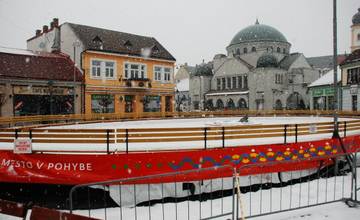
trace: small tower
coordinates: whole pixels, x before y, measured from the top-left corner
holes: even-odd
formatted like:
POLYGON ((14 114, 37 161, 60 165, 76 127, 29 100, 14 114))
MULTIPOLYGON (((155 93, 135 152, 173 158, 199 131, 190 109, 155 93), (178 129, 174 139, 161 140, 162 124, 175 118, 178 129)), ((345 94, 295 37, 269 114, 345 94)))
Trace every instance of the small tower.
POLYGON ((360 8, 359 8, 357 13, 352 17, 351 35, 351 52, 356 51, 354 50, 360 49, 360 8))

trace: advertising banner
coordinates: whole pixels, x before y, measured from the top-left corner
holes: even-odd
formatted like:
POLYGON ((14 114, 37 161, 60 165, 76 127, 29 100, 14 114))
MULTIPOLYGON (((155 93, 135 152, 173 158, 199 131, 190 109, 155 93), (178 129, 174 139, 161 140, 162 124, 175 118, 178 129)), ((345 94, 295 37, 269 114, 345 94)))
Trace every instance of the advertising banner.
MULTIPOLYGON (((337 138, 319 141, 287 144, 275 144, 252 146, 245 146, 208 149, 165 151, 119 153, 98 155, 90 154, 43 154, 39 153, 25 154, 15 154, 11 151, 0 151, 0 178, 2 182, 42 183, 57 184, 76 184, 136 177, 190 170, 209 167, 218 167, 226 165, 238 168, 250 164, 259 164, 259 166, 254 166, 247 169, 241 169, 241 175, 258 174, 265 172, 283 172, 293 170, 316 168, 333 162, 329 157, 344 152, 337 138), (272 165, 267 165, 269 161, 272 165)), ((168 176, 161 178, 153 178, 135 182, 138 183, 151 183, 181 181, 189 181, 232 176, 233 169, 228 171, 216 172, 216 170, 205 172, 182 174, 175 176, 168 176)), ((347 152, 353 152, 360 148, 360 136, 343 137, 343 144, 347 152)))

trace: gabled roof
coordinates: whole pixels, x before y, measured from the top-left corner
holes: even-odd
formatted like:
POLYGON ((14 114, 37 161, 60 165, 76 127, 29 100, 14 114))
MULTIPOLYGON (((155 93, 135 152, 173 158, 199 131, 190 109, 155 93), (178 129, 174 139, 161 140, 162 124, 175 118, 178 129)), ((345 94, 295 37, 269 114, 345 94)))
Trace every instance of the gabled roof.
POLYGON ((300 53, 294 53, 290 54, 286 56, 279 62, 279 66, 280 68, 288 70, 291 66, 302 54, 300 53))
MULTIPOLYGON (((313 68, 322 69, 333 69, 333 55, 327 55, 329 56, 324 56, 312 57, 306 58, 308 62, 313 68)), ((338 63, 340 63, 346 58, 345 55, 341 54, 339 55, 338 56, 338 63)))
POLYGON ((183 67, 184 67, 189 74, 196 72, 195 71, 195 66, 184 65, 183 67))
MULTIPOLYGON (((29 50, 25 50, 9 48, 0 47, 0 78, 3 79, 7 78, 16 79, 26 79, 62 81, 73 81, 74 77, 74 69, 75 67, 73 62, 67 55, 59 53, 35 52, 29 50)), ((79 69, 75 68, 75 73, 76 81, 82 81, 82 75, 79 69)))
POLYGON ((358 49, 354 51, 346 57, 346 59, 339 65, 343 65, 355 62, 359 62, 360 60, 360 49, 358 49))
POLYGON ((85 50, 91 50, 109 52, 124 54, 135 56, 148 56, 152 58, 163 59, 168 60, 175 61, 175 59, 155 38, 151 37, 143 36, 127 33, 110 30, 94 27, 70 23, 65 23, 62 25, 68 24, 80 40, 84 44, 85 50), (92 40, 97 37, 97 38, 101 39, 101 48, 92 40))

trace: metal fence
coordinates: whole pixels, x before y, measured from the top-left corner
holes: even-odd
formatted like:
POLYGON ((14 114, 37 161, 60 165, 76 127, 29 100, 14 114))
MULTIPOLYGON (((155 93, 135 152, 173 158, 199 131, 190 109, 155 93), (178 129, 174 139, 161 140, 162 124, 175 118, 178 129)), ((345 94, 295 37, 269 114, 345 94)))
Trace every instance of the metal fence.
POLYGON ((360 153, 325 157, 321 160, 332 160, 332 166, 321 167, 320 160, 318 169, 302 170, 300 165, 292 171, 272 173, 265 171, 271 166, 290 163, 298 163, 302 160, 288 162, 281 161, 259 164, 249 164, 236 169, 230 166, 215 167, 129 179, 123 179, 79 185, 72 189, 69 196, 70 212, 86 216, 102 219, 149 219, 242 219, 260 216, 342 201, 346 201, 349 206, 355 206, 359 204, 357 199, 358 183, 357 170, 360 153), (222 172, 231 168, 234 172, 232 177, 186 182, 181 181, 181 176, 213 171, 222 172), (94 199, 90 193, 85 192, 88 187, 104 189, 104 199, 103 207, 93 208, 94 199), (241 176, 242 172, 256 167, 263 167, 264 173, 254 175, 241 176), (116 204, 111 207, 106 203, 105 194, 110 194, 116 204), (161 179, 170 176, 174 178, 174 182, 161 183, 161 179), (135 181, 153 181, 153 184, 131 184, 135 181), (346 161, 346 157, 351 158, 351 165, 346 161), (84 193, 79 195, 80 190, 84 193))

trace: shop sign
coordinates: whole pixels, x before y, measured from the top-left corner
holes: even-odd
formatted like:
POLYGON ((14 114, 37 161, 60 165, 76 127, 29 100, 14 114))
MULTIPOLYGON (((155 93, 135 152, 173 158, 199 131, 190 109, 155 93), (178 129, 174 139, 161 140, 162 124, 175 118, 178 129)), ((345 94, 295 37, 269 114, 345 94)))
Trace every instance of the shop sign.
POLYGON ((333 87, 329 87, 324 89, 325 91, 325 95, 329 96, 333 96, 334 94, 334 88, 333 87))
POLYGON ((323 96, 324 92, 325 91, 321 88, 322 89, 313 89, 313 90, 312 92, 313 96, 317 97, 315 96, 323 96))
POLYGON ((49 87, 31 86, 14 86, 14 94, 18 94, 35 95, 51 95, 49 94, 56 95, 72 95, 73 93, 73 88, 67 88, 55 87, 51 88, 49 87))
POLYGON ((17 154, 31 154, 32 152, 32 143, 31 139, 15 139, 14 142, 14 153, 17 154))
POLYGON ((358 86, 356 85, 351 85, 350 90, 350 94, 357 94, 358 92, 358 86))
POLYGON ((316 124, 310 124, 309 127, 309 133, 312 134, 317 133, 317 129, 316 124))

